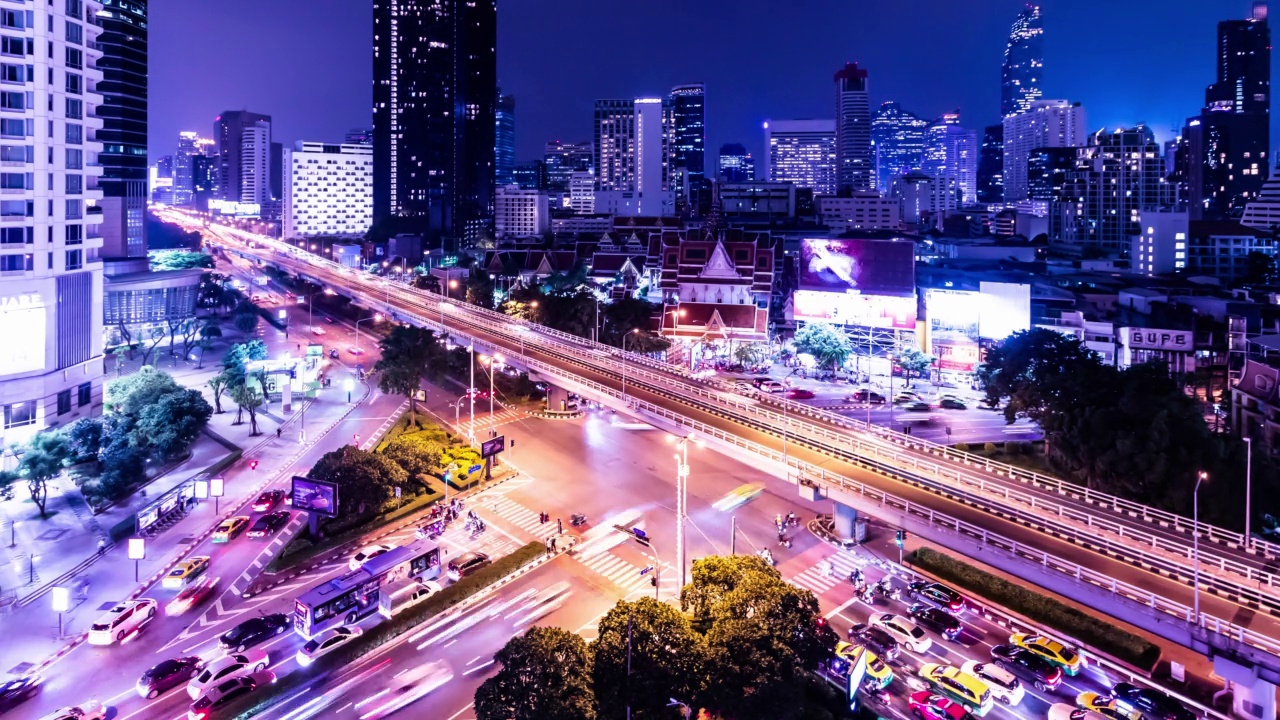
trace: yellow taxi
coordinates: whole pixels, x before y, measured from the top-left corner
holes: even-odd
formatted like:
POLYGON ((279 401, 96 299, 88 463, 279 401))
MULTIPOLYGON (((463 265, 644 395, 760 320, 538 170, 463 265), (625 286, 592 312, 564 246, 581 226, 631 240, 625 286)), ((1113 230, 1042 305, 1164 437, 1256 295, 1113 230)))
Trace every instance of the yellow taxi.
POLYGON ((836 657, 847 663, 850 669, 857 662, 860 656, 866 654, 866 676, 863 683, 871 684, 881 689, 888 688, 894 677, 892 669, 875 654, 863 646, 843 641, 839 641, 835 649, 836 657))
POLYGON ((178 563, 163 580, 162 585, 164 589, 181 589, 191 580, 197 577, 208 569, 210 561, 209 556, 194 556, 178 563))
POLYGON ((994 703, 992 694, 989 688, 984 682, 954 666, 934 663, 928 663, 921 666, 918 674, 937 692, 961 704, 971 713, 977 716, 984 716, 990 711, 994 703))
POLYGON ((1067 675, 1076 676, 1085 665, 1084 659, 1076 650, 1046 636, 1023 633, 1017 633, 1010 636, 1010 644, 1023 648, 1062 668, 1067 675))
POLYGON ((745 504, 763 493, 764 485, 757 483, 752 483, 740 486, 714 502, 713 507, 722 512, 728 512, 745 504))
POLYGON ((225 543, 233 539, 246 529, 250 522, 251 518, 247 516, 234 516, 222 522, 215 530, 212 535, 211 540, 214 543, 225 543))
POLYGON ((1097 693, 1091 692, 1083 692, 1078 695, 1076 702, 1078 708, 1085 711, 1095 713, 1111 720, 1141 720, 1142 714, 1133 707, 1118 705, 1115 698, 1097 693))

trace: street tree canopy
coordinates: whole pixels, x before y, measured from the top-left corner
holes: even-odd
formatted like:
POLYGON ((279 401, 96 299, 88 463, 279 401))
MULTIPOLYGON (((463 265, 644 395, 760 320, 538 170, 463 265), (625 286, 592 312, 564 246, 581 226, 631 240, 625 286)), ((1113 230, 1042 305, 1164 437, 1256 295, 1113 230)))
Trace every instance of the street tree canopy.
POLYGON ((847 359, 852 352, 850 341, 843 331, 829 324, 811 322, 805 324, 796 332, 793 340, 798 352, 812 355, 820 366, 834 369, 840 367, 847 359))
POLYGON ((602 617, 598 625, 598 638, 594 644, 595 658, 592 676, 598 705, 598 716, 603 720, 624 720, 629 705, 633 720, 655 720, 672 716, 668 704, 672 698, 691 704, 703 691, 706 646, 685 616, 671 606, 646 597, 634 602, 620 602, 602 617), (631 660, 628 674, 628 655, 631 660))
POLYGON ((148 406, 155 404, 163 396, 180 391, 183 389, 170 375, 151 366, 144 366, 139 371, 127 376, 110 381, 107 385, 106 394, 106 404, 113 412, 130 416, 136 418, 148 406))
POLYGON ((590 682, 592 663, 591 650, 581 636, 558 628, 533 627, 522 636, 514 637, 494 656, 502 668, 479 686, 475 694, 475 709, 477 720, 592 720, 596 717, 594 693, 590 682))
POLYGON ((405 396, 410 401, 411 422, 416 423, 416 395, 429 375, 428 364, 438 357, 438 341, 433 331, 406 325, 397 325, 379 343, 381 354, 374 368, 379 373, 378 384, 381 392, 405 396))
POLYGON ((395 486, 404 484, 407 478, 405 470, 383 455, 364 451, 354 446, 349 445, 323 455, 308 473, 308 478, 335 483, 339 486, 340 507, 339 512, 340 517, 357 515, 379 508, 391 498, 395 486))

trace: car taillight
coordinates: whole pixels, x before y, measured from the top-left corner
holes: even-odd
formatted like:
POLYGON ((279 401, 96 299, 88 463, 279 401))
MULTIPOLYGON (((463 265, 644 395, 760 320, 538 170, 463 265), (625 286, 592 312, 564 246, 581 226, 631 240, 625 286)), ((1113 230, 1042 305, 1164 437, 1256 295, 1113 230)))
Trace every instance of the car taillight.
POLYGON ((950 610, 959 612, 964 606, 963 601, 958 600, 954 601, 950 604, 950 610))

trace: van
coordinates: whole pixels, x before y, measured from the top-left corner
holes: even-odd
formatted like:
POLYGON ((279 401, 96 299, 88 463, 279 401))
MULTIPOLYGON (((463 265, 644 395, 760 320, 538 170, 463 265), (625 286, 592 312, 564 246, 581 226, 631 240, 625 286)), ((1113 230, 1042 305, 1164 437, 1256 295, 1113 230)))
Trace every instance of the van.
POLYGON ((984 682, 994 697, 1005 705, 1014 706, 1019 704, 1024 697, 1025 691, 1018 678, 1009 671, 991 662, 981 663, 974 661, 967 661, 963 667, 963 671, 984 682))
POLYGON ((450 561, 447 566, 448 577, 455 582, 473 573, 490 564, 490 558, 483 553, 471 551, 459 556, 450 561))
POLYGON ((437 582, 426 580, 414 579, 405 581, 399 587, 380 592, 378 613, 389 619, 406 609, 420 603, 441 590, 441 586, 437 582))

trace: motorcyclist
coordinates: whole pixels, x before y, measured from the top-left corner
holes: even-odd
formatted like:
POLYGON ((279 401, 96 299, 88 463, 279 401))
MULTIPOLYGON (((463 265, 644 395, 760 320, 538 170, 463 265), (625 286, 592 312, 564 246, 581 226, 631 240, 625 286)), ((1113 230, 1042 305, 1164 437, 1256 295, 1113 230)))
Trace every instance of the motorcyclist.
POLYGON ((796 514, 793 512, 789 512, 787 516, 787 523, 790 525, 798 525, 798 520, 796 514))
POLYGON ((821 574, 828 576, 833 576, 835 571, 834 566, 830 560, 824 559, 819 562, 818 567, 821 574))

